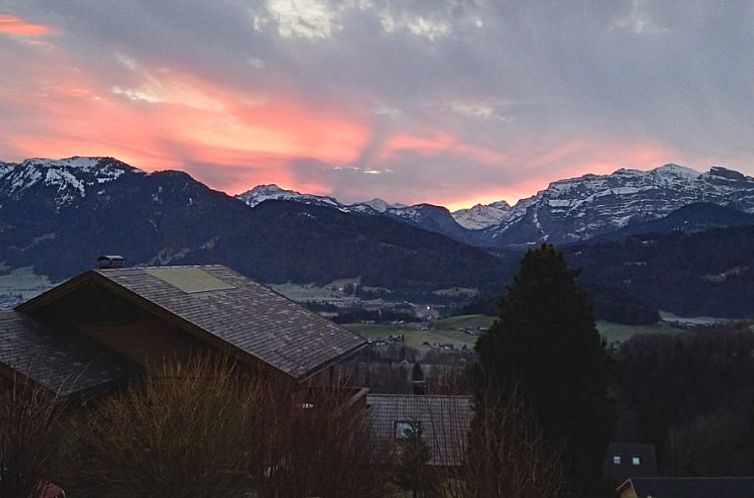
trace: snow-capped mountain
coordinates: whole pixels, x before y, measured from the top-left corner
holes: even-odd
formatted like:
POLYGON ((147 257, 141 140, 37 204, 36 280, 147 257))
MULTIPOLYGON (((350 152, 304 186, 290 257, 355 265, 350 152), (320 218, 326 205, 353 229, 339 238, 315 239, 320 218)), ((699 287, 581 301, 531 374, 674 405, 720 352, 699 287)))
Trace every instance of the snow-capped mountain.
POLYGON ((296 191, 284 189, 274 184, 260 185, 235 196, 245 203, 250 207, 255 207, 259 204, 267 200, 283 200, 299 202, 301 203, 341 209, 342 205, 338 201, 331 197, 325 196, 319 196, 311 194, 303 194, 296 191))
POLYGON ((722 167, 713 167, 705 173, 677 165, 670 164, 648 171, 622 168, 609 175, 588 175, 554 182, 534 196, 519 201, 502 222, 483 231, 484 238, 495 246, 524 245, 542 242, 565 243, 588 239, 594 236, 620 229, 632 223, 643 222, 659 218, 686 205, 698 202, 713 203, 750 213, 754 212, 754 178, 722 167))
POLYGON ((394 209, 400 209, 408 207, 408 206, 399 203, 391 204, 379 198, 376 198, 369 201, 362 202, 349 205, 348 207, 350 211, 372 214, 372 212, 385 213, 394 209))
POLYGON ((112 158, 104 157, 77 157, 57 160, 43 159, 27 159, 20 163, 0 163, 0 195, 15 200, 29 191, 42 191, 45 195, 41 199, 57 210, 64 206, 70 205, 94 191, 98 190, 102 185, 113 181, 126 174, 145 174, 144 172, 112 158))
POLYGON ((266 199, 281 199, 336 208, 344 212, 387 216, 473 245, 502 247, 531 245, 545 241, 558 244, 575 242, 621 229, 629 225, 658 219, 686 205, 702 202, 715 204, 754 214, 754 179, 732 170, 717 166, 704 173, 683 166, 670 164, 648 171, 624 168, 607 175, 586 174, 580 177, 555 181, 534 196, 520 200, 512 207, 503 200, 450 213, 445 207, 423 204, 408 206, 388 203, 379 199, 351 204, 342 203, 333 198, 303 194, 273 186, 261 186, 237 197, 253 207, 266 199))
MULTIPOLYGON (((270 198, 336 209, 342 213, 387 217, 473 245, 495 247, 524 246, 546 241, 558 244, 574 242, 618 231, 628 226, 658 219, 682 207, 695 203, 715 204, 754 214, 754 178, 722 167, 713 167, 705 173, 671 164, 648 171, 620 169, 609 175, 586 174, 580 177, 556 181, 532 197, 520 200, 512 207, 503 201, 450 213, 445 207, 428 204, 407 205, 389 203, 380 199, 348 204, 331 197, 301 193, 271 185, 258 186, 236 197, 253 208, 270 198)), ((0 216, 10 216, 17 208, 17 200, 24 198, 24 207, 34 203, 34 214, 55 213, 82 204, 87 199, 107 194, 107 187, 117 181, 151 177, 145 172, 112 158, 102 157, 73 157, 65 159, 28 159, 20 163, 0 162, 0 216)), ((153 193, 154 201, 159 202, 164 194, 158 190, 153 193)))
MULTIPOLYGON (((425 293, 456 286, 500 289, 508 270, 499 260, 482 250, 383 216, 366 216, 326 207, 289 202, 264 202, 253 209, 220 191, 213 190, 180 170, 146 173, 109 158, 74 158, 63 160, 30 160, 17 164, 0 164, 0 257, 4 271, 22 269, 37 288, 90 269, 100 254, 123 254, 131 265, 221 263, 227 265, 259 281, 271 283, 291 282, 323 285, 340 278, 358 278, 363 286, 380 287, 398 292, 425 293)), ((18 296, 12 287, 7 295, 18 296)), ((0 290, 0 307, 4 301, 0 290)), ((23 292, 28 290, 23 279, 23 292)))
POLYGON ((451 213, 456 222, 467 229, 474 230, 478 230, 501 224, 507 219, 510 214, 512 207, 505 201, 498 201, 486 205, 482 204, 478 204, 470 208, 458 210, 451 213))
POLYGON ((370 215, 386 216, 424 229, 442 234, 463 242, 469 242, 472 235, 456 222, 446 208, 429 204, 420 204, 409 206, 401 204, 391 204, 381 199, 376 198, 369 201, 355 203, 351 204, 343 203, 332 197, 303 194, 299 192, 285 189, 274 185, 260 185, 235 197, 254 208, 266 200, 283 200, 338 209, 343 212, 370 215))

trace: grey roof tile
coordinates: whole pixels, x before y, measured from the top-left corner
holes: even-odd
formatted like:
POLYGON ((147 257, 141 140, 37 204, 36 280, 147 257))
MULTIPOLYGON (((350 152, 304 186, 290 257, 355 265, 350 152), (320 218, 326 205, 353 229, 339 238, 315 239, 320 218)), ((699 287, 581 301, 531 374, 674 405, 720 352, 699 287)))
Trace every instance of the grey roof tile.
POLYGON ((468 433, 473 415, 471 396, 380 394, 368 394, 367 401, 373 430, 379 442, 390 444, 396 442, 396 423, 402 421, 420 424, 423 438, 430 448, 432 455, 429 463, 433 465, 452 466, 462 463, 468 433))
POLYGON ((45 326, 32 318, 14 311, 0 311, 0 364, 49 389, 64 395, 75 394, 93 390, 125 380, 137 374, 138 370, 136 366, 96 343, 92 340, 78 334, 71 334, 45 326))
POLYGON ((622 485, 619 489, 630 483, 638 496, 642 498, 646 497, 667 498, 749 498, 754 496, 754 478, 706 478, 702 477, 696 478, 661 478, 633 478, 622 485))
POLYGON ((221 265, 140 267, 95 270, 99 275, 191 324, 274 367, 296 378, 303 378, 346 355, 366 345, 366 341, 361 337, 292 301, 265 286, 221 265))

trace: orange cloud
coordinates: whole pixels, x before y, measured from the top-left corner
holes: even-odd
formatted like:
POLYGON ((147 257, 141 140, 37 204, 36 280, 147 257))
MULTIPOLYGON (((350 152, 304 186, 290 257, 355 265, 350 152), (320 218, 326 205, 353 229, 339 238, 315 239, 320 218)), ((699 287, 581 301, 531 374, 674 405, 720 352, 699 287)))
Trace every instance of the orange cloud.
POLYGON ((679 153, 660 143, 651 141, 618 141, 608 142, 583 139, 565 142, 545 151, 529 151, 530 157, 517 159, 515 164, 509 160, 498 164, 503 169, 510 170, 518 166, 524 167, 519 179, 502 188, 491 186, 477 189, 471 197, 462 192, 457 196, 445 199, 443 204, 452 210, 468 207, 479 203, 486 204, 499 200, 505 200, 511 204, 546 188, 552 182, 562 179, 581 176, 588 173, 601 174, 609 174, 622 167, 645 169, 658 166, 681 156, 679 153), (525 171, 531 172, 528 176, 525 171))
POLYGON ((6 154, 11 151, 14 156, 2 159, 17 159, 30 156, 111 155, 149 171, 159 169, 186 169, 211 186, 234 193, 260 183, 278 182, 293 187, 327 193, 331 186, 317 183, 298 186, 289 172, 288 163, 292 158, 310 157, 336 165, 349 164, 357 159, 369 136, 367 125, 356 117, 331 109, 322 109, 282 95, 257 95, 228 88, 217 82, 204 80, 191 75, 168 71, 145 75, 143 84, 130 87, 106 87, 97 79, 76 68, 62 53, 57 53, 59 60, 52 78, 42 74, 26 78, 36 84, 0 93, 0 101, 14 119, 0 128, 0 142, 6 154))
POLYGON ((437 129, 420 134, 397 134, 389 138, 384 145, 378 157, 378 162, 387 162, 399 152, 411 151, 430 156, 445 153, 459 154, 479 163, 490 164, 499 164, 506 160, 506 156, 499 151, 486 147, 466 142, 461 138, 445 131, 437 129))
MULTIPOLYGON (((128 59, 129 74, 120 86, 87 71, 63 48, 48 50, 28 50, 26 58, 0 88, 0 110, 4 122, 0 130, 0 160, 15 160, 34 156, 111 155, 149 171, 161 169, 184 169, 209 186, 234 194, 260 183, 278 183, 285 187, 320 194, 331 194, 338 176, 296 174, 290 162, 304 158, 335 166, 355 165, 371 142, 373 130, 369 118, 351 111, 307 101, 280 92, 239 89, 186 72, 164 69, 148 70, 128 59)), ((457 208, 504 199, 512 202, 547 186, 550 181, 587 172, 607 173, 622 166, 652 166, 683 157, 655 142, 622 140, 609 142, 590 140, 565 140, 554 145, 536 142, 489 147, 461 135, 435 127, 390 133, 377 147, 366 168, 409 171, 411 154, 423 156, 425 168, 434 168, 435 161, 448 169, 437 168, 438 181, 417 192, 418 184, 373 183, 375 193, 363 195, 392 195, 402 202, 431 202, 457 208)), ((6 16, 0 16, 0 34, 8 24, 6 16)), ((375 174, 373 182, 385 181, 375 174)))
POLYGON ((52 28, 49 26, 33 23, 11 14, 0 14, 0 34, 29 37, 45 35, 51 32, 52 28))

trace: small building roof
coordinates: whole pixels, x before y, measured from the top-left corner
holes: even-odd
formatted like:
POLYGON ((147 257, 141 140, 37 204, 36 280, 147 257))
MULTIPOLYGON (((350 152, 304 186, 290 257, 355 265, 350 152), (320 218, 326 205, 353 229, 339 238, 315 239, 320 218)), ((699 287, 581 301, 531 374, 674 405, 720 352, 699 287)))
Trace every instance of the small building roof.
POLYGON ((40 323, 32 318, 13 311, 0 311, 0 367, 19 374, 35 383, 62 395, 78 395, 100 390, 130 378, 138 373, 138 367, 86 337, 79 334, 73 334, 53 329, 40 323))
POLYGON ((294 302, 274 291, 222 265, 115 268, 92 270, 66 282, 19 306, 16 310, 32 313, 58 297, 92 281, 141 306, 164 315, 170 315, 199 336, 221 341, 297 379, 306 378, 360 349, 367 344, 365 339, 294 302))
POLYGON ((620 497, 653 498, 749 498, 754 496, 754 478, 664 478, 659 477, 655 478, 636 478, 628 479, 615 490, 620 497))
POLYGON ((471 396, 379 394, 367 394, 367 402, 372 426, 378 441, 382 443, 397 443, 398 422, 406 422, 420 425, 423 438, 431 450, 431 458, 428 464, 442 466, 454 466, 462 463, 468 433, 472 416, 472 400, 471 396))

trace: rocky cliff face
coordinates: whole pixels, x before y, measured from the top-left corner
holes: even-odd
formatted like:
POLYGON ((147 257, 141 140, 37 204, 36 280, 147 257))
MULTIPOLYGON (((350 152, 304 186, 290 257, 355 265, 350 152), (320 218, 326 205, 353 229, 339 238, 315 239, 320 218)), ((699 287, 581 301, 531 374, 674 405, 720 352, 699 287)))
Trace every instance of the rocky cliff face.
POLYGON ((559 244, 585 240, 595 236, 617 230, 631 224, 660 218, 688 204, 703 202, 716 204, 747 212, 754 212, 754 178, 720 167, 714 167, 705 173, 675 165, 666 165, 650 171, 621 169, 609 175, 588 175, 554 182, 534 196, 520 201, 513 207, 507 218, 498 225, 485 229, 483 234, 486 241, 494 246, 529 245, 546 241, 559 244))

